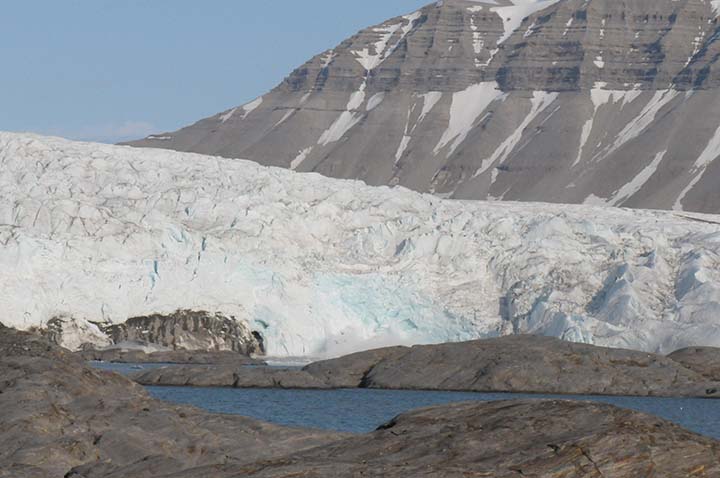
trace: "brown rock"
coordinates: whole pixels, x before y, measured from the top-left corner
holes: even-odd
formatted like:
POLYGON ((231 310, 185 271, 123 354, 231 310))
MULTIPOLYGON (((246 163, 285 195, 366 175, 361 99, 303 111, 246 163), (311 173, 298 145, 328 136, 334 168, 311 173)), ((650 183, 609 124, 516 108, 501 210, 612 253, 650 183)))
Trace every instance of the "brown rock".
POLYGON ((685 367, 703 376, 709 380, 720 381, 720 348, 708 347, 692 347, 675 351, 667 357, 681 364, 685 367))
POLYGON ((119 375, 85 367, 79 358, 37 336, 0 327, 0 476, 11 477, 86 477, 115 476, 150 477, 208 464, 245 463, 270 458, 336 440, 342 434, 283 428, 239 416, 213 415, 190 407, 170 405, 150 398, 141 387, 119 375), (78 473, 69 472, 77 467, 78 473))
POLYGON ((671 423, 648 415, 603 404, 555 400, 539 401, 476 402, 437 407, 410 412, 398 417, 371 434, 353 437, 277 460, 241 467, 226 466, 214 469, 203 468, 175 475, 179 477, 257 477, 268 478, 291 477, 414 477, 571 478, 623 478, 638 477, 673 478, 697 476, 720 477, 720 442, 693 434, 671 423))
POLYGON ((271 369, 230 366, 208 367, 183 367, 155 369, 136 374, 132 377, 141 384, 155 385, 233 386, 249 388, 283 387, 288 388, 364 388, 567 394, 647 396, 685 396, 709 398, 720 397, 720 381, 714 381, 673 360, 660 355, 621 349, 614 349, 567 342, 548 337, 532 336, 510 336, 499 338, 459 343, 378 349, 311 364, 300 370, 279 371, 271 369))

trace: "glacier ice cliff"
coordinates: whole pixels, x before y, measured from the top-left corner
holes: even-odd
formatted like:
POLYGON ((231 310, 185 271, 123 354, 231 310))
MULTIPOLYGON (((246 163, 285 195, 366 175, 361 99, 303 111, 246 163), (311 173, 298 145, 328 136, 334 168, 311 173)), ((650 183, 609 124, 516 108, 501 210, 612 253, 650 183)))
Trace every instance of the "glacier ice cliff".
POLYGON ((587 206, 443 200, 401 188, 369 187, 363 183, 264 167, 252 162, 168 151, 82 143, 25 134, 0 133, 0 323, 22 329, 41 326, 54 317, 65 317, 77 324, 71 346, 98 339, 96 323, 121 323, 128 318, 185 309, 214 311, 238 318, 262 335, 269 355, 322 357, 391 344, 430 343, 521 333, 534 333, 594 344, 666 352, 690 345, 720 345, 720 216, 587 206))

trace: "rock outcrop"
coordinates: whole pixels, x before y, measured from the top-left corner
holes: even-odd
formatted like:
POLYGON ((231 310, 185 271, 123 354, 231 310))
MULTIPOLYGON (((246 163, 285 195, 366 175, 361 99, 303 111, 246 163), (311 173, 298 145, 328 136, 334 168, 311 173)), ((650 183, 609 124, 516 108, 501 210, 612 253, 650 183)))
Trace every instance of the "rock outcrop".
MULTIPOLYGON (((48 338, 51 342, 74 351, 81 350, 95 351, 97 356, 106 355, 115 360, 121 360, 123 345, 128 343, 145 344, 146 347, 179 351, 232 352, 245 355, 264 354, 264 342, 261 334, 255 331, 250 331, 246 323, 219 313, 212 314, 204 311, 178 310, 170 314, 153 314, 148 316, 134 317, 118 324, 93 322, 63 317, 55 317, 49 320, 44 327, 33 327, 32 330, 48 338)), ((177 356, 182 359, 182 353, 177 356)))
POLYGON ((675 351, 667 357, 681 364, 685 367, 705 377, 710 380, 716 381, 720 381, 720 349, 712 347, 692 347, 675 351))
POLYGON ((446 197, 602 204, 720 213, 720 194, 716 186, 720 172, 720 9, 715 1, 701 0, 494 0, 490 1, 444 0, 362 31, 297 68, 277 88, 246 105, 230 109, 175 132, 157 134, 131 144, 248 159, 269 165, 316 172, 333 177, 361 179, 372 185, 400 185, 446 197))
POLYGON ((650 469, 656 477, 702 476, 711 477, 720 474, 720 443, 654 417, 601 404, 563 401, 534 401, 457 404, 409 412, 380 427, 376 432, 360 436, 279 427, 237 416, 207 414, 191 407, 171 405, 148 398, 141 388, 118 375, 86 368, 71 354, 34 335, 0 328, 0 478, 102 478, 171 476, 175 478, 285 477, 292 476, 334 477, 357 476, 396 477, 418 476, 447 477, 475 475, 500 477, 531 476, 623 477, 644 476, 650 469))
POLYGON ((533 336, 512 336, 503 338, 460 343, 380 349, 311 364, 300 370, 247 369, 230 366, 206 367, 168 367, 139 372, 131 377, 144 385, 172 385, 301 388, 363 388, 564 394, 650 396, 687 396, 720 399, 720 381, 702 375, 666 357, 647 353, 564 342, 553 338, 533 336))
POLYGON ((176 478, 201 478, 234 477, 271 478, 306 476, 315 478, 358 477, 413 477, 452 478, 475 477, 512 478, 524 477, 623 478, 652 476, 657 478, 708 477, 720 476, 720 443, 693 434, 658 418, 601 404, 563 401, 521 401, 515 402, 468 403, 424 409, 403 414, 370 434, 346 439, 333 444, 239 469, 231 466, 205 467, 179 474, 176 478))
POLYGON ((77 357, 37 336, 0 327, 0 467, 0 476, 13 478, 46 477, 91 478, 129 476, 140 478, 169 474, 206 464, 234 463, 236 465, 280 456, 343 438, 342 434, 284 428, 237 416, 213 415, 190 407, 176 406, 151 399, 142 388, 119 375, 87 368, 77 357))
POLYGON ((125 342, 140 341, 163 346, 176 350, 201 351, 230 351, 247 355, 265 352, 261 336, 249 330, 247 326, 234 318, 217 313, 213 314, 201 311, 179 310, 172 314, 166 315, 156 314, 148 316, 131 318, 122 323, 108 326, 104 330, 115 344, 125 342))

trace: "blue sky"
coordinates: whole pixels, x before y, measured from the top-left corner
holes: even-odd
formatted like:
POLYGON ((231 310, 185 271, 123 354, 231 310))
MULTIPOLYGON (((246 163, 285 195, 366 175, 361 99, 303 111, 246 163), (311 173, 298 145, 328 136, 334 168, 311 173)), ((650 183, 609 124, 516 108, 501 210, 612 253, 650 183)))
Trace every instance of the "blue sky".
POLYGON ((31 0, 4 2, 0 22, 0 130, 37 132, 85 140, 111 142, 142 137, 152 132, 172 130, 223 110, 246 102, 274 87, 291 71, 314 55, 332 47, 360 29, 397 15, 413 11, 431 0, 31 0))

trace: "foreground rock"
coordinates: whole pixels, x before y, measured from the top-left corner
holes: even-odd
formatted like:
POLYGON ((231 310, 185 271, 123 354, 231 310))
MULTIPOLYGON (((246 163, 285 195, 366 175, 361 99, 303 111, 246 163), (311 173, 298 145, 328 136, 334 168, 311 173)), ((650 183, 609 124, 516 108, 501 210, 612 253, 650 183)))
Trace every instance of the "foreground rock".
POLYGON ((140 388, 119 376, 86 368, 72 355, 35 336, 0 328, 0 476, 4 478, 55 477, 77 478, 166 477, 185 478, 286 477, 415 476, 438 477, 490 476, 497 477, 636 477, 718 476, 720 472, 720 442, 691 433, 660 419, 606 405, 564 401, 532 401, 458 404, 421 410, 402 415, 369 435, 355 436, 284 428, 241 417, 207 414, 189 407, 173 406, 148 398, 140 388))
POLYGON ((720 348, 708 347, 691 347, 676 351, 668 356, 668 357, 677 362, 710 380, 716 381, 720 381, 720 348))
POLYGON ((276 457, 339 439, 341 434, 284 428, 237 416, 212 415, 190 407, 174 406, 151 399, 141 388, 121 376, 84 367, 79 359, 39 337, 0 327, 0 477, 103 477, 108 476, 141 478, 177 472, 190 467, 231 462, 244 463, 276 457))
POLYGON ((561 341, 553 338, 534 336, 510 336, 501 338, 460 343, 407 347, 393 347, 354 354, 337 359, 313 363, 300 370, 246 369, 226 366, 208 367, 161 368, 135 374, 133 378, 141 384, 167 385, 310 388, 352 388, 413 389, 491 392, 510 392, 608 395, 720 397, 720 384, 668 358, 659 355, 620 349, 612 349, 561 341))
POLYGON ((514 402, 468 403, 424 409, 402 415, 370 434, 346 439, 330 445, 302 452, 286 458, 238 468, 231 465, 214 468, 205 467, 176 475, 177 478, 244 477, 444 477, 491 477, 495 478, 544 477, 582 477, 605 478, 644 477, 667 478, 720 476, 720 443, 691 433, 658 418, 602 404, 564 401, 518 401, 514 402))

